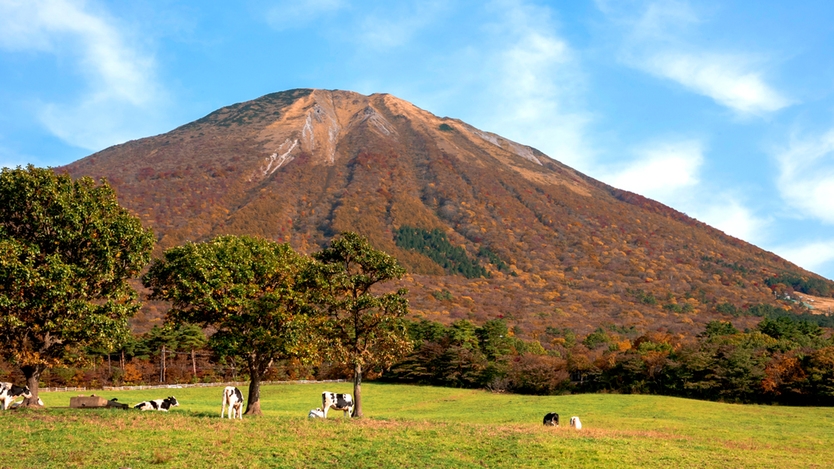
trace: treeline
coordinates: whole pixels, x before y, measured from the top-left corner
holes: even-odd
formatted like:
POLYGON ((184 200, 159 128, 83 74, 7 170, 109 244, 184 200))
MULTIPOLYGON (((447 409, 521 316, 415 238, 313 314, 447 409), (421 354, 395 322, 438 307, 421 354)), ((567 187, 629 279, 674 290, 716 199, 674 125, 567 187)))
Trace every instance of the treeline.
MULTIPOLYGON (((834 339, 815 323, 784 316, 773 319, 765 317, 755 329, 740 331, 729 322, 711 321, 696 338, 683 338, 660 331, 639 332, 632 327, 604 326, 583 337, 568 328, 548 328, 543 342, 518 339, 505 319, 493 319, 479 326, 465 319, 447 325, 425 320, 407 322, 408 335, 414 343, 414 351, 389 369, 371 365, 364 374, 367 379, 542 395, 603 392, 653 394, 742 403, 776 403, 794 405, 834 405, 834 339)), ((193 331, 157 328, 135 339, 123 350, 110 354, 89 350, 92 366, 55 368, 43 376, 45 386, 98 386, 103 385, 208 382, 248 379, 245 364, 216 355, 206 348, 192 348, 202 339, 193 331)), ((348 378, 353 370, 325 361, 305 363, 295 360, 281 360, 268 371, 267 380, 348 378)), ((0 381, 15 373, 10 367, 0 365, 0 381)))
POLYGON ((831 288, 830 282, 822 279, 810 277, 803 277, 794 273, 789 272, 785 272, 773 277, 768 278, 764 281, 767 285, 776 291, 783 291, 787 288, 796 291, 814 296, 831 297, 834 292, 831 288))
POLYGON ((471 387, 530 394, 548 394, 596 392, 655 394, 744 403, 777 403, 797 405, 834 405, 834 342, 817 324, 784 316, 773 319, 765 317, 753 330, 739 331, 729 322, 711 321, 697 337, 685 339, 659 331, 640 333, 630 328, 614 327, 600 328, 584 337, 579 337, 569 329, 548 329, 547 349, 538 341, 523 341, 516 338, 503 320, 491 320, 479 328, 464 319, 448 326, 426 321, 412 323, 410 332, 415 343, 415 351, 383 376, 390 380, 446 386, 471 387))

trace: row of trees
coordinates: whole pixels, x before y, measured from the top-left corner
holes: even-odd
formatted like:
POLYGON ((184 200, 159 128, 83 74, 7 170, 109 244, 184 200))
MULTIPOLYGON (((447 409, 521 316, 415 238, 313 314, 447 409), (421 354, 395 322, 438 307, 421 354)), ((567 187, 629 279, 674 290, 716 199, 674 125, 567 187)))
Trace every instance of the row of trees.
POLYGON ((688 339, 658 331, 639 333, 632 328, 613 327, 601 328, 581 338, 568 329, 549 329, 550 345, 547 351, 539 342, 518 340, 502 319, 492 320, 479 327, 466 320, 457 321, 448 326, 428 321, 412 323, 408 330, 415 343, 415 351, 384 375, 390 380, 459 387, 483 387, 495 390, 534 394, 556 394, 566 392, 608 392, 657 394, 738 402, 834 405, 834 339, 816 324, 784 316, 764 319, 752 330, 740 331, 729 322, 711 321, 697 337, 688 339))
MULTIPOLYGON (((205 243, 189 243, 166 250, 162 258, 154 260, 142 280, 154 299, 169 301, 172 307, 167 316, 169 327, 197 326, 213 330, 207 345, 220 357, 243 358, 251 381, 246 414, 260 414, 260 382, 276 360, 291 358, 305 362, 325 358, 350 366, 354 369, 355 416, 361 416, 361 378, 365 365, 390 363, 411 349, 402 320, 407 311, 406 291, 380 292, 373 290, 378 284, 405 274, 394 258, 371 247, 367 240, 354 233, 345 233, 333 240, 328 248, 309 257, 298 254, 289 245, 245 236, 221 236, 205 243)), ((39 378, 46 368, 84 360, 92 349, 113 353, 131 343, 127 321, 138 309, 137 295, 127 282, 148 264, 154 243, 153 232, 142 227, 138 219, 119 206, 114 193, 106 183, 97 184, 88 177, 73 181, 68 175, 56 175, 52 170, 31 167, 1 170, 0 179, 0 336, 3 358, 20 368, 33 395, 23 405, 37 405, 39 378)), ((171 336, 160 328, 157 341, 162 350, 161 377, 164 381, 165 348, 170 346, 171 336)))

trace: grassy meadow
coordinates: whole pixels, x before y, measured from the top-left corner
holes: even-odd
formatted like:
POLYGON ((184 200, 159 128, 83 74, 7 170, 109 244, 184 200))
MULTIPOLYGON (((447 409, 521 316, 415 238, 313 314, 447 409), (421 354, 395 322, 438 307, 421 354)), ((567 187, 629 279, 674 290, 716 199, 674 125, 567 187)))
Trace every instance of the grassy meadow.
MULTIPOLYGON (((175 395, 181 404, 170 412, 58 409, 6 411, 0 414, 5 443, 0 450, 0 468, 95 467, 110 468, 173 467, 204 468, 316 467, 619 467, 834 467, 834 409, 736 405, 655 396, 594 394, 561 396, 522 396, 473 390, 367 383, 363 385, 364 420, 349 420, 332 410, 327 420, 305 418, 310 409, 320 406, 321 391, 352 392, 350 383, 269 385, 262 388, 263 417, 232 421, 219 419, 222 387, 101 392, 102 396, 129 403, 175 395), (563 427, 542 427, 541 419, 548 410, 560 413, 563 427), (580 415, 584 428, 578 431, 566 426, 571 415, 580 415)), ((51 407, 69 406, 69 399, 79 392, 42 393, 43 400, 51 407)))

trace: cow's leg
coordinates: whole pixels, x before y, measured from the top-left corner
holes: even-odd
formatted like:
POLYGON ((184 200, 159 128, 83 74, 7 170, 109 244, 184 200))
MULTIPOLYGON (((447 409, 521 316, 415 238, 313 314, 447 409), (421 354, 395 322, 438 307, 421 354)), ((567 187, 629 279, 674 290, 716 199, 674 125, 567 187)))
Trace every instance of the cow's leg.
POLYGON ((222 401, 221 412, 221 420, 224 416, 226 405, 226 399, 225 394, 222 401))

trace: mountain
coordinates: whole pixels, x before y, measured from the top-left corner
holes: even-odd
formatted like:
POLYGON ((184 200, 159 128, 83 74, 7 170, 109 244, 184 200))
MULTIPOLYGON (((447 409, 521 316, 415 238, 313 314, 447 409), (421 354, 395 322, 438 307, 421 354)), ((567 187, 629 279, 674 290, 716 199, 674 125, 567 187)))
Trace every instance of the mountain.
MULTIPOLYGON (((121 203, 137 214, 158 236, 157 252, 187 241, 201 241, 220 234, 252 234, 288 243, 308 254, 326 245, 334 234, 351 229, 366 235, 375 246, 397 256, 410 273, 401 283, 409 289, 413 316, 448 322, 462 318, 478 322, 503 316, 520 336, 543 339, 548 328, 567 328, 587 332, 602 324, 691 334, 706 322, 759 303, 791 307, 773 294, 791 290, 790 279, 813 283, 824 296, 834 290, 831 282, 648 198, 612 187, 569 168, 533 148, 478 129, 459 120, 439 117, 388 94, 363 95, 346 91, 299 89, 272 94, 223 108, 168 133, 111 147, 61 168, 74 176, 106 177, 116 190, 121 203)), ((161 305, 149 305, 135 325, 144 329, 163 312, 161 305)), ((756 320, 742 315, 734 320, 738 328, 753 324, 756 320)))

